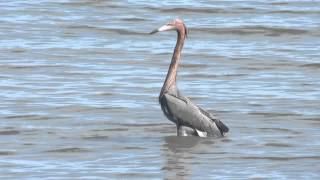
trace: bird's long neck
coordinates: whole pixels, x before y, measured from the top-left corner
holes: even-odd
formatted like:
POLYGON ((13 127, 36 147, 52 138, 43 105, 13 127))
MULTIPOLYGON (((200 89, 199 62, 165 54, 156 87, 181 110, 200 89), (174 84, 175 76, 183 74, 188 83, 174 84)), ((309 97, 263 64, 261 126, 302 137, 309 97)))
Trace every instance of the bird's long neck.
POLYGON ((171 88, 174 88, 176 85, 176 81, 177 71, 179 63, 181 57, 181 53, 183 46, 186 34, 184 29, 177 31, 178 36, 176 44, 174 51, 169 69, 164 83, 160 93, 160 97, 167 91, 171 88))

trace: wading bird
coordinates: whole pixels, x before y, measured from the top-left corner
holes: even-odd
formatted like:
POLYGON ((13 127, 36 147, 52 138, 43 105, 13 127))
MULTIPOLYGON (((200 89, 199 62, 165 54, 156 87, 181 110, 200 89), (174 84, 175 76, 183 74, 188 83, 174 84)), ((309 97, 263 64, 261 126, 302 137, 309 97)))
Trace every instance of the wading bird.
POLYGON ((177 42, 174 51, 169 69, 164 83, 159 96, 159 101, 162 110, 167 118, 171 121, 176 124, 178 136, 196 136, 205 137, 209 136, 218 137, 222 137, 230 129, 213 115, 203 109, 192 102, 189 98, 182 95, 177 88, 176 83, 176 79, 179 62, 181 58, 181 53, 185 40, 187 36, 187 29, 184 23, 181 19, 175 19, 167 24, 151 32, 150 35, 158 32, 174 30, 177 31, 177 42))

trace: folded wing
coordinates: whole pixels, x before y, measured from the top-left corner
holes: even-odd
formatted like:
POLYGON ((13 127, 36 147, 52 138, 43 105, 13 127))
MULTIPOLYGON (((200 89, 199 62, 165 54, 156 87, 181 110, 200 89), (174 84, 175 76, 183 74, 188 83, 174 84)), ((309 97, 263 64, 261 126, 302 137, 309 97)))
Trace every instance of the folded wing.
POLYGON ((221 122, 221 121, 217 119, 211 114, 196 105, 188 98, 181 95, 178 96, 171 94, 168 93, 163 95, 166 100, 166 105, 168 110, 175 120, 176 119, 179 125, 185 126, 196 129, 196 130, 205 132, 210 136, 223 136, 225 132, 228 132, 228 127, 221 122))

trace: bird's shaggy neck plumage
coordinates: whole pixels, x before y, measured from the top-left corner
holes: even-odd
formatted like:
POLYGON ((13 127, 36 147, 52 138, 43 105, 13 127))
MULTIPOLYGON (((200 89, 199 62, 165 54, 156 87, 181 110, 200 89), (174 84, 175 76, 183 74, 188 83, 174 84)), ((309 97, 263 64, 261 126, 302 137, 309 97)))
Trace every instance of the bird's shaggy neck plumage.
POLYGON ((177 36, 178 34, 176 45, 174 51, 169 69, 164 83, 162 88, 160 94, 159 98, 161 98, 164 93, 172 88, 176 88, 176 79, 179 62, 181 58, 181 53, 184 43, 184 41, 186 37, 186 29, 184 24, 181 24, 183 25, 177 27, 177 36))

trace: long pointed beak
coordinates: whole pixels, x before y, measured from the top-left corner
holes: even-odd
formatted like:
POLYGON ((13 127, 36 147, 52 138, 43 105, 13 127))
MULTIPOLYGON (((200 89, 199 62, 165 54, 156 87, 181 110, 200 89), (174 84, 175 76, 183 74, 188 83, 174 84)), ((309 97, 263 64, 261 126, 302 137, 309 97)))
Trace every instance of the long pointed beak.
POLYGON ((149 33, 150 34, 154 34, 158 32, 167 31, 175 29, 175 27, 173 26, 165 25, 161 27, 157 29, 156 29, 149 33))
POLYGON ((149 33, 151 35, 156 33, 160 31, 157 29, 156 29, 154 30, 153 31, 149 33))

